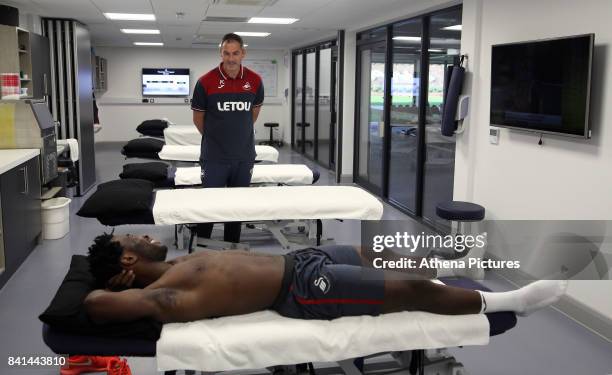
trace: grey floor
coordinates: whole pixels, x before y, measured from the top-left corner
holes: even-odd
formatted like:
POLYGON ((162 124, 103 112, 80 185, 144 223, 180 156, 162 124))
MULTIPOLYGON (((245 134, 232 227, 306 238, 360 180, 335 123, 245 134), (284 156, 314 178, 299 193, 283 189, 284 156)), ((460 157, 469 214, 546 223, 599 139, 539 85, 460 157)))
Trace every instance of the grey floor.
MULTIPOLYGON (((451 351, 472 375, 513 375, 517 374, 558 375, 601 375, 612 374, 612 344, 589 331, 555 310, 549 308, 520 320, 517 327, 504 335, 492 338, 489 346, 456 348, 451 351)), ((85 219, 74 215, 82 203, 84 198, 74 198, 71 204, 70 233, 64 238, 57 240, 46 240, 38 246, 20 268, 0 291, 0 374, 59 374, 58 368, 8 368, 7 361, 8 356, 48 356, 53 354, 42 341, 41 324, 37 317, 48 304, 65 274, 72 254, 85 254, 93 238, 108 229, 93 219, 85 219)), ((101 143, 96 146, 97 177, 100 182, 115 179, 125 161, 119 153, 119 145, 101 143)), ((324 238, 337 243, 348 244, 359 244, 359 222, 326 221, 324 225, 324 238)), ((129 233, 152 234, 171 247, 169 257, 185 253, 172 248, 174 227, 124 226, 116 228, 116 233, 129 233)), ((335 184, 333 175, 284 147, 281 151, 279 163, 304 163, 321 171, 320 184, 335 184)), ((129 362, 134 375, 157 373, 155 360, 150 358, 130 358, 129 362)), ((268 236, 252 234, 255 249, 271 252, 281 252, 280 247, 268 236)), ((510 284, 490 274, 486 282, 492 289, 500 291, 510 289, 510 284)), ((384 219, 412 220, 400 212, 385 204, 384 219)))

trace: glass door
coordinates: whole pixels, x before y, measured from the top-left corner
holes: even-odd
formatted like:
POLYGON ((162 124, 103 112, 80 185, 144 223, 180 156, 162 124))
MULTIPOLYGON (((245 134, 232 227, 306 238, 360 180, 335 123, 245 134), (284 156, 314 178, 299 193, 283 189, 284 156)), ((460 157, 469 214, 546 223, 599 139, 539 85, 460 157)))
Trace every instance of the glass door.
POLYGON ((318 114, 317 149, 317 161, 328 168, 332 167, 330 158, 333 136, 332 116, 334 107, 333 106, 334 88, 332 85, 332 79, 334 70, 332 68, 332 48, 320 49, 319 62, 319 79, 318 102, 318 114))
POLYGON ((417 214, 418 206, 417 196, 418 184, 418 162, 420 130, 419 125, 420 106, 419 102, 421 51, 421 31, 422 25, 420 20, 412 20, 394 26, 392 39, 393 47, 392 60, 391 97, 390 120, 390 138, 388 197, 390 201, 413 214, 417 214))
POLYGON ((304 87, 305 101, 305 105, 304 110, 305 114, 304 131, 304 153, 309 157, 314 159, 315 153, 315 144, 316 108, 316 51, 313 51, 306 53, 306 63, 305 67, 306 73, 306 78, 304 87))
POLYGON ((303 54, 296 54, 293 56, 294 68, 295 66, 293 79, 294 85, 294 91, 293 96, 294 106, 293 125, 294 149, 299 152, 302 152, 303 142, 304 137, 302 124, 303 120, 303 54))
POLYGON ((446 137, 441 135, 441 114, 443 102, 443 89, 448 67, 458 62, 460 51, 462 14, 460 8, 432 15, 430 19, 430 35, 429 50, 427 107, 425 125, 425 151, 422 208, 422 215, 424 219, 443 231, 450 231, 450 222, 440 219, 435 213, 437 204, 444 201, 449 201, 453 199, 454 170, 456 137, 446 137))
POLYGON ((386 65, 385 61, 386 49, 386 42, 373 43, 358 47, 358 61, 360 76, 358 92, 359 97, 358 108, 357 161, 355 178, 358 183, 378 194, 382 194, 383 188, 383 167, 384 153, 383 142, 385 134, 384 114, 385 100, 385 73, 386 65))

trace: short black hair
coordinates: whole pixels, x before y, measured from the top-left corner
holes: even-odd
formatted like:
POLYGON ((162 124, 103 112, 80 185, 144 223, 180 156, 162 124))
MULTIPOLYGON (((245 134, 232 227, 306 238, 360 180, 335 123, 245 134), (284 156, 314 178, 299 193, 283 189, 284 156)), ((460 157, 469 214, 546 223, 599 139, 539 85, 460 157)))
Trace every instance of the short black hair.
POLYGON ((95 279, 96 287, 101 288, 105 288, 109 279, 123 271, 120 265, 120 258, 123 252, 123 248, 118 241, 113 241, 113 234, 104 233, 94 239, 94 244, 91 245, 88 250, 88 257, 90 265, 90 269, 95 279))
POLYGON ((243 48, 244 46, 243 39, 238 35, 234 33, 228 33, 223 36, 222 41, 220 46, 224 46, 223 45, 225 42, 234 41, 240 44, 240 47, 243 48))

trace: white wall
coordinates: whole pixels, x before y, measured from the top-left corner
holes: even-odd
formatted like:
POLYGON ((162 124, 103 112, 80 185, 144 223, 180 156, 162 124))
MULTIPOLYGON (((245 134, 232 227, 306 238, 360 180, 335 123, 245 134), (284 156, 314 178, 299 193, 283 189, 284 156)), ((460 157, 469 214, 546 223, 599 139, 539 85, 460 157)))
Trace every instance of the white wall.
MULTIPOLYGON (((510 2, 503 0, 464 0, 462 50, 469 55, 468 76, 465 91, 473 95, 467 131, 457 138, 454 199, 474 201, 487 208, 487 219, 558 220, 608 220, 612 218, 612 132, 609 127, 612 122, 612 93, 610 45, 612 41, 612 29, 609 25, 609 17, 612 12, 612 2, 605 0, 587 0, 579 2, 570 0, 518 0, 510 2), (539 135, 502 129, 499 145, 493 145, 488 142, 489 117, 491 45, 501 43, 573 35, 595 32, 595 52, 591 106, 592 139, 587 141, 544 135, 544 146, 538 146, 539 135)), ((571 282, 567 295, 576 303, 600 315, 607 323, 608 335, 612 330, 612 282, 581 282, 571 282)))
MULTIPOLYGON (((160 67, 189 68, 191 73, 191 93, 198 78, 219 64, 220 57, 217 49, 174 49, 138 47, 126 48, 95 47, 96 55, 106 58, 108 66, 108 90, 98 98, 100 113, 100 122, 103 128, 96 136, 96 142, 109 141, 127 141, 139 135, 134 128, 144 120, 155 118, 167 118, 176 124, 192 124, 192 112, 188 104, 184 103, 183 98, 155 98, 155 104, 141 104, 141 67, 160 67)), ((277 97, 266 97, 256 125, 256 139, 265 139, 269 138, 269 130, 262 125, 266 122, 277 122, 281 124, 283 135, 286 141, 290 140, 289 126, 290 120, 289 106, 284 96, 284 91, 290 83, 288 78, 289 70, 284 64, 285 51, 278 50, 254 51, 248 50, 246 60, 276 60, 278 65, 277 97)))

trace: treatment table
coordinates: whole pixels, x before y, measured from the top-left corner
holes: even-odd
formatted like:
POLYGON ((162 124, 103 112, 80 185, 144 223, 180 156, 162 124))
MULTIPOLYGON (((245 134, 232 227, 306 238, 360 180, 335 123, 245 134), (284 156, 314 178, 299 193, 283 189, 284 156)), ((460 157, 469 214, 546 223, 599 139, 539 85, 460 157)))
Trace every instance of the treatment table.
MULTIPOLYGON (((166 164, 162 162, 152 162, 148 163, 131 163, 123 166, 123 172, 118 176, 121 178, 141 178, 153 182, 158 188, 167 187, 177 187, 198 186, 202 184, 201 179, 201 167, 177 167, 166 164)), ((258 164, 253 166, 253 171, 251 179, 251 185, 273 184, 284 185, 307 185, 316 183, 320 177, 319 171, 310 169, 305 164, 258 164)))
MULTIPOLYGON (((376 366, 392 366, 396 369, 407 368, 410 374, 425 374, 448 375, 465 374, 463 367, 442 348, 470 345, 487 345, 490 337, 501 334, 516 326, 516 315, 511 312, 448 316, 419 312, 403 312, 373 316, 344 317, 333 320, 304 320, 285 318, 272 311, 261 311, 256 313, 190 322, 165 324, 158 341, 139 339, 104 337, 66 333, 47 324, 43 324, 43 341, 56 354, 157 357, 157 369, 171 375, 176 370, 185 369, 211 372, 254 369, 311 362, 336 362, 346 374, 356 375, 376 366), (367 361, 364 366, 363 357, 391 353, 391 360, 384 363, 367 361)), ((482 284, 466 279, 443 279, 446 284, 468 289, 487 290, 482 284)))
MULTIPOLYGON (((360 188, 352 186, 274 186, 223 188, 200 188, 170 189, 153 191, 153 185, 149 183, 152 188, 135 198, 139 202, 151 202, 151 206, 142 207, 138 212, 124 211, 122 205, 114 201, 126 198, 120 189, 105 190, 100 188, 88 198, 77 215, 96 218, 105 225, 144 224, 167 225, 226 222, 237 221, 263 225, 264 229, 270 231, 286 250, 304 245, 291 243, 283 232, 284 228, 296 226, 300 229, 305 229, 310 241, 320 245, 323 219, 379 220, 383 213, 383 205, 376 197, 360 188), (93 214, 81 214, 93 203, 104 211, 93 214)), ((129 184, 130 180, 118 180, 125 182, 129 184)))

